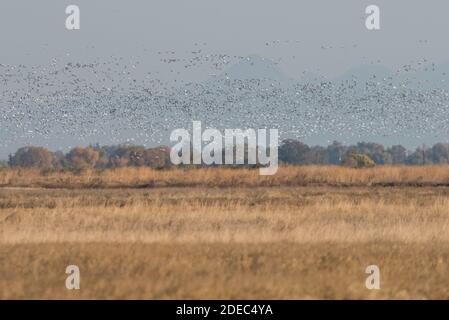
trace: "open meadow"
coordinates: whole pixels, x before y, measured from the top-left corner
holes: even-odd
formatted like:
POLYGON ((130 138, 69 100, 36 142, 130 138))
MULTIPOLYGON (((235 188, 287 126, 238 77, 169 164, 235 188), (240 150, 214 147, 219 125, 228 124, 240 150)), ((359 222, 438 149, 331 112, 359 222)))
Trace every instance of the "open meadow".
POLYGON ((147 168, 130 168, 66 172, 13 169, 0 170, 0 299, 65 299, 93 298, 156 299, 314 299, 449 298, 449 166, 385 167, 354 169, 330 166, 306 166, 302 167, 281 167, 275 176, 259 176, 257 169, 234 169, 212 168, 156 170, 147 168), (66 290, 66 265, 78 265, 81 273, 81 290, 66 290), (378 265, 381 273, 381 290, 368 290, 365 286, 367 265, 378 265))

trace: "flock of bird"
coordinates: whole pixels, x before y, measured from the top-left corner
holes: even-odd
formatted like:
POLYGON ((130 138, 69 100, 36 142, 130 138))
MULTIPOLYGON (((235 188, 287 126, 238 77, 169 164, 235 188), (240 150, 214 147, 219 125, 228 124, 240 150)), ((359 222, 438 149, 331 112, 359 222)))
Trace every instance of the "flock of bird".
MULTIPOLYGON (((195 44, 195 48, 179 57, 172 51, 158 51, 157 56, 167 72, 147 70, 141 61, 112 56, 82 63, 54 57, 48 65, 0 64, 0 130, 1 136, 0 147, 11 146, 19 141, 42 141, 41 145, 53 137, 75 137, 86 144, 97 142, 98 137, 107 137, 110 144, 129 143, 156 145, 168 140, 169 132, 176 128, 190 128, 192 120, 202 120, 206 127, 225 128, 278 128, 282 137, 304 139, 313 136, 325 135, 333 139, 343 141, 348 138, 404 135, 413 139, 433 132, 444 137, 449 131, 449 89, 443 81, 447 73, 441 73, 441 83, 426 85, 418 75, 440 72, 437 66, 424 59, 407 64, 389 76, 370 74, 366 77, 358 76, 335 80, 328 80, 321 77, 305 79, 278 79, 275 72, 273 77, 258 77, 258 69, 277 68, 277 60, 207 52, 205 44, 195 44), (182 76, 192 68, 204 68, 210 77, 208 81, 188 82, 182 76), (255 69, 255 73, 243 78, 227 72, 231 65, 235 69, 255 69), (172 78, 164 78, 164 73, 173 74, 172 78)), ((266 42, 267 46, 277 42, 266 42)))

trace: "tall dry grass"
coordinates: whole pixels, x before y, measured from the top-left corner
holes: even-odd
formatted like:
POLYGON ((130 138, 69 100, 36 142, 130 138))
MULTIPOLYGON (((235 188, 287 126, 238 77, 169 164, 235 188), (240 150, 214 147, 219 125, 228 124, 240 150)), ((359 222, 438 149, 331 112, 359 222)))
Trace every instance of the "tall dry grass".
POLYGON ((6 245, 0 246, 0 257, 9 257, 0 263, 0 299, 228 299, 449 299, 449 293, 449 246, 446 242, 433 247, 426 244, 401 244, 388 242, 296 244, 285 242, 258 244, 224 243, 165 243, 161 244, 129 243, 51 243, 6 245), (81 290, 67 290, 64 285, 66 277, 65 270, 68 264, 77 264, 81 272, 81 290), (366 276, 365 267, 372 264, 379 265, 381 272, 381 290, 367 290, 365 286, 366 276))
POLYGON ((271 176, 260 176, 258 169, 237 168, 198 168, 184 169, 180 168, 157 170, 145 167, 134 167, 114 169, 94 170, 86 170, 78 173, 67 171, 43 171, 35 169, 6 169, 0 170, 0 186, 7 187, 79 188, 156 187, 232 187, 241 186, 245 187, 266 186, 302 186, 311 185, 354 186, 449 186, 449 165, 430 165, 428 166, 381 166, 370 168, 358 169, 334 166, 286 166, 280 167, 277 173, 271 176))
POLYGON ((351 299, 392 298, 396 299, 449 298, 449 187, 303 187, 280 187, 108 189, 66 189, 0 188, 0 299, 79 299, 311 299, 351 299), (65 268, 71 264, 79 265, 81 272, 81 290, 65 289, 65 268), (381 290, 367 290, 365 268, 372 264, 379 265, 381 272, 381 290))
POLYGON ((0 171, 0 272, 0 298, 53 298, 190 299, 287 299, 317 298, 332 299, 379 298, 449 298, 449 169, 444 166, 410 167, 381 167, 366 169, 310 166, 306 167, 282 167, 275 176, 261 177, 256 169, 190 169, 154 170, 146 168, 130 168, 76 173, 10 169, 0 171), (81 290, 65 290, 65 267, 74 263, 81 268, 81 290), (371 264, 379 265, 381 272, 381 290, 367 290, 365 268, 371 264))
POLYGON ((189 190, 154 189, 150 191, 115 190, 113 194, 104 190, 79 190, 75 193, 63 190, 4 190, 0 195, 0 243, 87 242, 194 243, 253 243, 286 242, 301 243, 341 242, 358 243, 373 241, 390 241, 403 243, 449 241, 449 188, 402 188, 336 188, 286 187, 282 189, 274 188, 236 189, 217 189, 193 188, 189 190))

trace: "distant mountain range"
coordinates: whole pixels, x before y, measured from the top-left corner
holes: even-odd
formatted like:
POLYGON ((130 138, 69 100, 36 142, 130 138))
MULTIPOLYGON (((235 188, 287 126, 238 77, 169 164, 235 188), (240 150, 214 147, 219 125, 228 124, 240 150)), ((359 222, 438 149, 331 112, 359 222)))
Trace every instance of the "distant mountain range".
POLYGON ((392 70, 380 64, 369 64, 357 66, 336 77, 330 78, 307 71, 300 72, 295 79, 287 77, 275 62, 270 59, 262 57, 258 55, 250 55, 230 67, 214 78, 216 80, 248 80, 253 79, 270 81, 284 85, 298 82, 303 83, 315 83, 329 81, 337 83, 351 81, 356 82, 361 84, 367 82, 387 82, 398 85, 402 84, 410 86, 412 88, 449 88, 449 61, 441 64, 421 63, 417 66, 405 65, 397 70, 392 70))

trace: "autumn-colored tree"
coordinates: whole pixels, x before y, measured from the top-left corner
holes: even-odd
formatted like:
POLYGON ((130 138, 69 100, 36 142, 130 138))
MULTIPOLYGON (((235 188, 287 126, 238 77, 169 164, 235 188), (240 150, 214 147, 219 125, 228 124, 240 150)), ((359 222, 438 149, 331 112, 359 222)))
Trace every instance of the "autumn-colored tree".
POLYGON ((170 151, 168 147, 160 147, 158 148, 154 148, 145 150, 144 158, 145 160, 145 165, 154 168, 162 168, 170 166, 171 162, 169 157, 170 151))
POLYGON ((144 166, 144 155, 145 149, 142 147, 131 146, 125 145, 121 145, 117 147, 113 147, 108 150, 109 154, 109 161, 108 166, 113 168, 117 167, 138 166, 144 166))
POLYGON ((79 169, 84 169, 91 168, 95 167, 96 163, 100 157, 99 151, 91 147, 84 148, 80 147, 74 147, 66 156, 66 161, 68 166, 72 168, 79 169))
POLYGON ((351 152, 348 152, 348 153, 342 162, 342 165, 351 167, 356 168, 361 168, 374 167, 375 163, 368 155, 364 154, 359 154, 351 152))
POLYGON ((52 168, 53 156, 46 148, 42 147, 34 147, 31 146, 18 149, 15 154, 10 156, 9 161, 9 165, 13 167, 17 167, 32 168, 32 167, 44 169, 48 169, 52 168))

